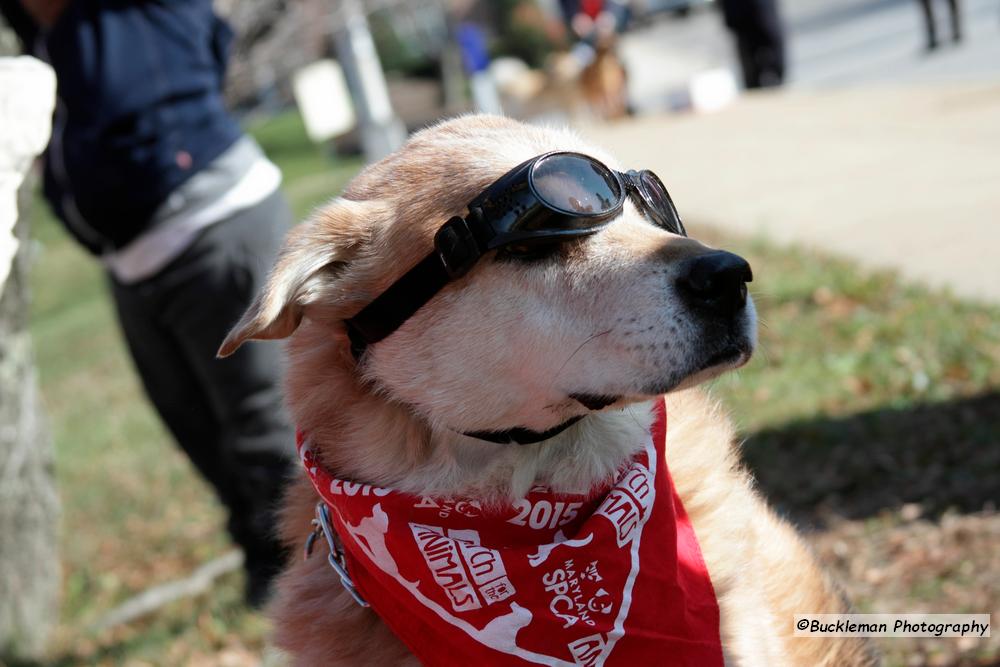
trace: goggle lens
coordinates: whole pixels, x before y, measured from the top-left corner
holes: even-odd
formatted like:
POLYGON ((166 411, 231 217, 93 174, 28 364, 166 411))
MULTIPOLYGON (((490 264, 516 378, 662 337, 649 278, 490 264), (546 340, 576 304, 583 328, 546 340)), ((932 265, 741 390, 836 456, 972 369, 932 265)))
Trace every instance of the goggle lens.
POLYGON ((588 217, 605 215, 620 204, 622 196, 621 185, 612 172, 601 164, 584 156, 571 154, 556 154, 543 158, 534 165, 531 174, 531 183, 534 193, 550 208, 574 217, 588 217))
POLYGON ((647 169, 639 172, 633 172, 629 174, 637 188, 641 197, 643 213, 656 225, 672 233, 687 236, 686 230, 668 192, 663 184, 655 174, 647 169))

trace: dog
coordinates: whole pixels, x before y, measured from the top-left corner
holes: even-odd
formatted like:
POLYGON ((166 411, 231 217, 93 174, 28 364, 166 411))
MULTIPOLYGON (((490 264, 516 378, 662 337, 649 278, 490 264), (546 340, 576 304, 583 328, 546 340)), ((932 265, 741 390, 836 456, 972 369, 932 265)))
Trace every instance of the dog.
MULTIPOLYGON (((364 560, 379 577, 396 565, 383 542, 387 520, 376 502, 403 493, 461 511, 451 498, 483 511, 515 505, 542 487, 558 494, 585 494, 636 467, 644 439, 664 421, 656 406, 666 401, 666 462, 679 505, 678 526, 690 521, 714 596, 715 639, 727 665, 875 665, 862 639, 792 636, 796 613, 847 613, 847 603, 792 528, 767 507, 739 462, 731 426, 721 408, 697 385, 748 361, 756 343, 754 304, 745 291, 749 269, 742 260, 651 224, 630 198, 600 230, 556 245, 540 256, 487 251, 465 275, 457 275, 379 342, 359 349, 346 324, 432 250, 439 229, 510 168, 550 151, 575 151, 617 168, 613 157, 567 130, 533 127, 502 117, 466 115, 415 133, 401 150, 364 169, 339 196, 290 232, 264 289, 220 347, 223 357, 250 339, 287 339, 287 402, 303 437, 306 469, 290 490, 279 522, 283 541, 297 554, 316 529, 317 490, 366 494, 376 511, 356 524, 333 512, 337 536, 328 535, 332 549, 356 536, 363 554, 348 565, 347 582, 364 560), (509 432, 512 427, 547 437, 532 445, 497 444, 467 434, 509 432), (720 256, 742 267, 723 276, 711 265, 720 256), (336 481, 315 477, 321 469, 336 481)), ((391 607, 442 610, 438 602, 404 599, 403 587, 421 597, 434 577, 404 581, 378 613, 362 606, 323 556, 290 559, 270 607, 276 644, 297 665, 416 665, 422 663, 396 631, 408 620, 382 620, 391 607)), ((424 664, 456 664, 457 643, 479 635, 446 610, 451 631, 424 664)), ((484 664, 574 664, 574 659, 523 658, 484 659, 484 664)), ((575 664, 604 664, 609 654, 574 644, 575 664)), ((553 612, 566 587, 550 572, 553 612)), ((462 537, 451 546, 498 554, 462 537)), ((516 643, 517 627, 487 629, 516 643)), ((594 619, 577 615, 565 621, 573 631, 594 619)), ((639 664, 680 664, 663 655, 639 664)), ((570 549, 581 539, 546 547, 570 549)))
POLYGON ((627 88, 627 72, 617 52, 614 35, 599 40, 596 46, 593 61, 586 66, 580 74, 579 83, 583 96, 592 112, 599 118, 606 120, 620 119, 628 115, 627 88))

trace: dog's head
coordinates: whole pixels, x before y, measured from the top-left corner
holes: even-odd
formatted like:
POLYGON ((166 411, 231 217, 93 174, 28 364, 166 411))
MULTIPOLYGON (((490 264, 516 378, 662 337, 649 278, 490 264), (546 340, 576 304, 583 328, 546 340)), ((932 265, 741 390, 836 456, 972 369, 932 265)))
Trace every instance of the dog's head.
POLYGON ((755 344, 755 313, 745 289, 750 270, 741 259, 655 227, 627 200, 621 214, 598 233, 561 244, 541 256, 519 257, 500 250, 486 254, 466 276, 448 284, 397 330, 354 361, 343 324, 431 251, 435 232, 452 216, 466 214, 466 205, 487 186, 518 163, 547 151, 566 150, 588 154, 617 169, 614 159, 566 131, 536 128, 498 117, 472 116, 446 122, 418 133, 399 152, 363 171, 339 197, 292 231, 262 293, 223 344, 219 354, 228 355, 248 339, 284 338, 294 333, 304 319, 341 351, 342 367, 380 395, 405 405, 433 426, 465 432, 521 427, 542 431, 588 411, 645 399, 696 383, 747 361, 755 344))

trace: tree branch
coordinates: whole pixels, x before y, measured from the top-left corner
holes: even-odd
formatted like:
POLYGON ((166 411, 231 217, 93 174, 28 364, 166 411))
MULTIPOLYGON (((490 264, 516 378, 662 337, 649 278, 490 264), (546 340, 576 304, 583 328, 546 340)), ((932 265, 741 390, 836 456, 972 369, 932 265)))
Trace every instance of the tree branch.
POLYGON ((244 558, 242 551, 235 549, 200 566, 187 578, 176 580, 150 588, 136 595, 110 611, 91 626, 92 632, 102 632, 113 627, 133 622, 158 610, 170 603, 180 599, 198 596, 210 590, 215 580, 223 575, 238 569, 243 566, 244 558))

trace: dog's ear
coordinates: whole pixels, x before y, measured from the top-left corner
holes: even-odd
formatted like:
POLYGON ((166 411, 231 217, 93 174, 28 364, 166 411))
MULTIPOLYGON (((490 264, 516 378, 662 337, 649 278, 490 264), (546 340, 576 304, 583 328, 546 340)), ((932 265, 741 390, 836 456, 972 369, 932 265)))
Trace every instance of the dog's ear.
POLYGON ((331 289, 347 270, 351 261, 368 239, 374 223, 386 214, 386 207, 380 202, 365 202, 337 199, 316 212, 310 219, 290 231, 263 288, 241 319, 228 334, 218 351, 219 358, 229 356, 248 340, 282 339, 292 334, 301 322, 304 308, 325 296, 342 290, 331 289))

